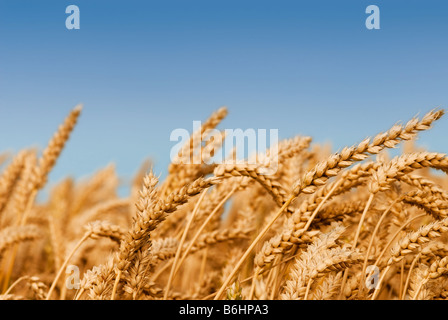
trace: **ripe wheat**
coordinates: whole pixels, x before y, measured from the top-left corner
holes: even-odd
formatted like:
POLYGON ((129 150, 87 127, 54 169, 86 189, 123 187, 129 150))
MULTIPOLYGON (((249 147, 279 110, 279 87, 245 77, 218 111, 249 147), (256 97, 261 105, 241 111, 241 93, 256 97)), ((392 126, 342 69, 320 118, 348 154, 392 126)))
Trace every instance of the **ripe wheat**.
POLYGON ((445 112, 440 109, 430 111, 421 118, 415 118, 331 155, 325 146, 311 142, 311 136, 297 136, 281 141, 264 155, 256 155, 245 162, 234 163, 235 149, 223 163, 210 163, 210 155, 223 146, 223 141, 206 141, 207 132, 218 127, 228 114, 227 107, 220 108, 204 121, 168 167, 166 178, 160 182, 149 161, 144 161, 132 180, 128 197, 119 197, 117 191, 120 181, 111 163, 88 178, 80 181, 70 178, 54 184, 45 200, 37 201, 37 195, 47 183, 48 177, 64 147, 70 145, 69 138, 76 135, 75 127, 83 109, 78 105, 67 116, 41 154, 31 149, 24 149, 14 154, 0 153, 0 299, 106 299, 316 299, 448 299, 448 158, 444 153, 427 152, 415 146, 414 140, 419 132, 430 129, 445 112), (78 291, 68 287, 66 268, 70 263, 79 267, 78 291), (378 285, 372 289, 365 280, 374 272, 368 266, 376 266, 380 272, 378 285), (386 150, 411 141, 400 155, 390 159, 386 150), (273 174, 266 174, 266 167, 276 157, 279 169, 273 174))

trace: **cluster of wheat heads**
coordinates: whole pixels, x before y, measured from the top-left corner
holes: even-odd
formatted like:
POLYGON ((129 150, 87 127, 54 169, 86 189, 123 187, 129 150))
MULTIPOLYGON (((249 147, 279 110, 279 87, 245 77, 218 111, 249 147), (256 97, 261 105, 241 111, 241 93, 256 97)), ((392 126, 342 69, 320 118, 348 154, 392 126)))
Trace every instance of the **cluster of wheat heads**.
POLYGON ((2 299, 231 299, 367 300, 380 299, 446 299, 448 295, 448 246, 446 234, 448 227, 447 158, 445 154, 427 152, 416 147, 413 140, 419 132, 430 128, 443 114, 443 110, 433 110, 404 124, 398 123, 386 131, 331 155, 328 147, 313 144, 310 137, 298 136, 277 143, 278 171, 269 175, 264 171, 269 154, 260 163, 227 161, 223 164, 210 164, 204 150, 221 147, 222 141, 205 140, 207 130, 216 128, 228 113, 226 108, 217 109, 192 135, 189 142, 181 149, 177 160, 196 157, 202 161, 186 164, 181 161, 172 161, 162 182, 153 171, 149 162, 144 162, 135 175, 128 197, 119 197, 117 191, 120 180, 111 164, 87 179, 76 181, 70 177, 54 185, 45 202, 36 200, 72 131, 81 112, 81 107, 75 107, 41 153, 31 149, 1 156, 2 168, 0 179, 0 287, 2 299), (392 159, 386 149, 397 147, 402 141, 403 152, 392 159))

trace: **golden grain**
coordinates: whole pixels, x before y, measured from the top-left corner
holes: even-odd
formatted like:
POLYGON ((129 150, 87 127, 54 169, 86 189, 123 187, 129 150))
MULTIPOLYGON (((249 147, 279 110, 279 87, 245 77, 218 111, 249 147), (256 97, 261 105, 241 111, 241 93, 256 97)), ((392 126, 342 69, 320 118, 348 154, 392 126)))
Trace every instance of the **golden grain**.
POLYGON ((55 185, 45 201, 36 201, 37 194, 46 183, 49 175, 78 121, 82 107, 75 107, 62 123, 40 156, 33 150, 23 150, 13 154, 0 154, 0 163, 8 161, 0 175, 0 288, 0 299, 105 299, 315 299, 448 299, 448 159, 445 154, 425 151, 416 147, 413 140, 420 131, 427 130, 444 114, 444 110, 432 110, 420 119, 414 118, 404 124, 397 124, 387 131, 333 154, 324 145, 312 144, 311 137, 298 136, 282 140, 265 155, 254 155, 258 162, 232 162, 235 150, 223 164, 210 162, 212 153, 222 146, 223 140, 209 140, 208 131, 217 128, 227 114, 227 108, 221 108, 212 114, 192 136, 167 169, 168 176, 162 181, 153 173, 152 161, 145 161, 135 174, 128 197, 120 198, 116 192, 120 180, 112 163, 80 182, 68 178, 55 185), (63 276, 69 263, 75 264, 81 271, 78 291, 68 288, 63 276), (374 263, 379 269, 380 284, 373 291, 366 287, 367 266, 374 263), (386 150, 406 141, 405 152, 391 159, 386 150), (275 174, 267 175, 264 169, 276 156, 279 168, 275 174), (442 174, 435 174, 429 169, 438 169, 442 174))

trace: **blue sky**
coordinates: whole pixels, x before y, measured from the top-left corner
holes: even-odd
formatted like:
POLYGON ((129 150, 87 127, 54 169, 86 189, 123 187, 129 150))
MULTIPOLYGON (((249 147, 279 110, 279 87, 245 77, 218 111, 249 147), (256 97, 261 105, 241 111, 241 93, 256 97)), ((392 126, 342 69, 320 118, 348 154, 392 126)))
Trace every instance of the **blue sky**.
MULTIPOLYGON (((434 107, 448 107, 448 5, 446 1, 396 0, 286 1, 208 0, 120 1, 80 0, 62 1, 0 0, 0 150, 14 151, 31 145, 43 148, 61 121, 77 103, 84 103, 84 109, 78 125, 50 177, 50 185, 68 175, 83 177, 110 163, 115 163, 119 174, 125 179, 131 177, 146 157, 154 159, 156 172, 164 175, 173 143, 169 139, 171 131, 177 128, 192 129, 192 120, 203 120, 214 110, 226 104, 230 114, 220 128, 250 128, 279 129, 280 139, 298 134, 311 135, 317 143, 331 142, 335 150, 387 129, 398 120, 406 121, 417 114, 423 114, 434 107), (380 8, 381 30, 369 30, 365 27, 366 7, 372 3, 380 8), (80 30, 65 29, 65 8, 72 3, 80 8, 80 30)), ((433 151, 448 152, 448 119, 441 119, 432 130, 421 135, 418 143, 433 151)))

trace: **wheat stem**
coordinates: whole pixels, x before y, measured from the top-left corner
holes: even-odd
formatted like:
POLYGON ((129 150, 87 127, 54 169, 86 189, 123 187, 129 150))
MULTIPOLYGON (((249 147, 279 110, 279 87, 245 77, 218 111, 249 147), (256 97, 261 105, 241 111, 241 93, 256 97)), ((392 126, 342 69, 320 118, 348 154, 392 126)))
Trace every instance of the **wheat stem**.
POLYGON ((391 265, 387 266, 378 282, 377 286, 376 287, 372 296, 371 300, 375 300, 381 289, 381 285, 386 275, 390 269, 391 265))
POLYGON ((62 265, 57 274, 47 294, 46 299, 47 300, 49 300, 53 291, 55 288, 59 279, 63 272, 66 266, 78 248, 82 245, 85 240, 89 238, 91 234, 87 231, 84 235, 75 246, 69 254, 62 265))
MULTIPOLYGON (((353 249, 356 248, 361 229, 365 219, 366 214, 368 210, 369 209, 374 197, 374 193, 370 193, 369 198, 362 214, 359 222, 358 225, 352 245, 353 249)), ((344 292, 345 285, 348 277, 348 269, 345 269, 344 272, 343 279, 341 284, 340 295, 344 292)))
POLYGON ((115 281, 114 280, 114 284, 111 296, 111 300, 115 300, 115 296, 117 291, 119 281, 120 281, 122 273, 122 270, 118 270, 115 281))
POLYGON ((207 217, 190 241, 182 256, 179 261, 177 268, 176 267, 175 273, 178 273, 177 272, 189 253, 202 232, 214 216, 220 209, 224 204, 233 194, 237 189, 239 187, 235 185, 232 189, 221 201, 213 210, 207 217))
POLYGON ((270 228, 274 223, 281 215, 283 212, 290 204, 295 198, 295 196, 291 196, 279 210, 271 220, 262 230, 253 241, 249 247, 245 252, 229 275, 223 283, 214 298, 214 300, 218 300, 222 295, 232 279, 236 274, 243 263, 248 257, 252 251, 259 242, 265 235, 270 228))
POLYGON ((414 267, 421 255, 421 253, 419 253, 413 260, 410 266, 409 270, 404 287, 402 292, 401 299, 402 300, 404 300, 406 295, 407 290, 410 280, 412 272, 412 271, 414 267))
POLYGON ((194 209, 190 217, 184 230, 175 255, 171 270, 166 287, 165 286, 165 291, 163 299, 165 300, 169 297, 168 296, 172 281, 173 281, 175 274, 177 264, 180 257, 181 251, 191 225, 195 217, 199 207, 202 201, 205 196, 208 189, 205 189, 201 195, 199 199, 195 205, 194 209))
POLYGON ((312 282, 313 282, 313 278, 311 276, 310 279, 308 281, 306 289, 305 295, 303 300, 307 300, 308 298, 308 296, 312 282))

